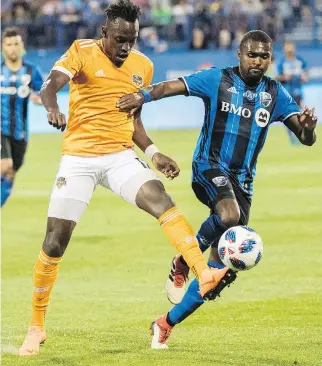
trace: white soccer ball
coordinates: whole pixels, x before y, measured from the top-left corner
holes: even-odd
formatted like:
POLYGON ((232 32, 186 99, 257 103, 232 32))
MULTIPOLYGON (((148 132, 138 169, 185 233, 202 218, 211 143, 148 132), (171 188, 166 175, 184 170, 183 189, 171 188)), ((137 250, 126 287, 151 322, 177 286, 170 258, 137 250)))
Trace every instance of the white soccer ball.
POLYGON ((220 258, 224 265, 236 271, 248 270, 255 266, 261 259, 263 252, 263 242, 259 235, 252 229, 247 226, 235 226, 224 232, 219 241, 218 252, 220 258))

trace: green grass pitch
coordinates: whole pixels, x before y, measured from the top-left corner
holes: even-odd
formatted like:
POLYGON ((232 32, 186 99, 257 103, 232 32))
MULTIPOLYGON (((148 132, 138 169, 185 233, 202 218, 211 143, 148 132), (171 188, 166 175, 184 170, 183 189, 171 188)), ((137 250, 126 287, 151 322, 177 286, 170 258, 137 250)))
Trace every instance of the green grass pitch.
MULTIPOLYGON (((290 145, 284 128, 271 128, 266 146, 259 160, 250 225, 260 233, 264 242, 264 255, 259 265, 249 272, 241 273, 235 284, 224 292, 217 302, 207 303, 192 316, 174 329, 169 341, 169 350, 150 350, 148 329, 152 320, 166 312, 170 307, 165 294, 165 284, 171 259, 176 252, 167 242, 155 220, 147 214, 131 206, 115 195, 99 187, 78 226, 65 255, 47 315, 47 341, 39 357, 20 359, 15 353, 23 341, 30 316, 33 266, 44 237, 48 199, 60 159, 61 135, 32 135, 25 165, 18 175, 13 194, 2 211, 2 365, 91 365, 185 365, 235 365, 322 365, 322 285, 321 281, 322 209, 322 146, 320 141, 312 148, 290 145)), ((198 202, 190 188, 191 158, 198 131, 151 131, 151 136, 162 151, 176 159, 182 170, 179 178, 164 184, 196 231, 208 212, 207 208, 198 202)), ((322 136, 321 126, 317 131, 322 136)))

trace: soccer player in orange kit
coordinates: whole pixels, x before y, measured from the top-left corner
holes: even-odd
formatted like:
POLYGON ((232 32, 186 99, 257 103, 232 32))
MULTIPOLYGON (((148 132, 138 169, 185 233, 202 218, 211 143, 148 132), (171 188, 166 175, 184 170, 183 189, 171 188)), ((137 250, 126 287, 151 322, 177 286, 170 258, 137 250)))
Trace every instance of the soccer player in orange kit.
POLYGON ((96 186, 101 185, 109 189, 130 203, 153 215, 157 219, 170 242, 182 255, 200 283, 200 296, 206 299, 214 299, 222 289, 234 280, 236 274, 227 268, 219 269, 209 269, 200 250, 193 230, 166 192, 162 183, 154 171, 138 158, 133 149, 133 142, 150 157, 156 168, 170 178, 177 177, 179 170, 175 162, 159 152, 145 131, 139 113, 132 117, 116 108, 116 104, 121 96, 149 86, 153 76, 153 64, 148 58, 138 51, 132 49, 138 36, 140 8, 127 0, 121 0, 108 6, 106 12, 107 18, 102 30, 102 39, 98 40, 87 39, 75 41, 66 53, 56 62, 42 88, 41 95, 43 103, 48 113, 48 122, 56 128, 64 130, 66 126, 66 118, 60 111, 57 101, 56 93, 68 82, 70 83, 69 119, 63 143, 63 154, 51 197, 48 212, 47 231, 41 251, 34 268, 34 286, 32 304, 32 315, 26 338, 19 351, 20 356, 29 356, 38 354, 40 345, 46 340, 45 326, 45 316, 53 286, 57 278, 59 265, 77 222, 86 209, 96 186))

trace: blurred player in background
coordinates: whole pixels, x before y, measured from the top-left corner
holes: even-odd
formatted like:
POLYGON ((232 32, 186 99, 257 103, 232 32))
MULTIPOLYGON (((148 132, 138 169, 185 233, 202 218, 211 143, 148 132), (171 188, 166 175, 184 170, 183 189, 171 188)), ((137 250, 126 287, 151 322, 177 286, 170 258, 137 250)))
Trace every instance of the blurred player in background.
MULTIPOLYGON (((298 105, 302 108, 303 90, 303 84, 307 83, 308 79, 307 66, 307 62, 300 57, 296 54, 296 50, 294 42, 290 41, 286 41, 284 45, 284 55, 281 59, 277 61, 276 68, 276 80, 280 81, 285 88, 294 99, 298 105)), ((288 129, 287 130, 292 144, 298 144, 299 142, 293 132, 288 129)))
POLYGON ((1 64, 0 82, 1 84, 1 206, 4 205, 11 193, 15 176, 17 172, 23 163, 28 141, 28 123, 27 118, 29 97, 36 104, 41 104, 41 100, 39 95, 35 93, 40 91, 43 79, 41 74, 37 67, 23 60, 24 46, 22 38, 16 28, 9 28, 4 30, 2 37, 2 48, 3 60, 1 64))
MULTIPOLYGON (((176 95, 189 95, 202 98, 205 105, 205 119, 194 154, 192 166, 192 187, 197 198, 211 209, 210 215, 204 222, 196 235, 202 252, 211 247, 208 265, 215 268, 224 268, 217 251, 218 242, 222 234, 232 226, 248 224, 252 197, 257 158, 265 142, 269 127, 275 121, 282 121, 295 134, 302 144, 310 146, 314 144, 316 136, 314 131, 317 121, 313 110, 306 109, 301 113, 298 105, 281 84, 269 77, 264 76, 271 62, 272 48, 272 40, 265 32, 257 30, 246 33, 242 40, 238 52, 239 66, 220 69, 215 67, 182 78, 153 85, 137 93, 122 97, 117 104, 121 111, 127 111, 131 114, 144 103, 176 95)), ((198 282, 193 280, 185 294, 185 286, 189 270, 182 256, 177 255, 173 260, 167 284, 168 299, 175 305, 168 313, 152 322, 152 348, 160 349, 167 348, 167 341, 173 327, 185 319, 205 302, 199 294, 198 282)))
POLYGON ((137 206, 157 218, 163 230, 171 243, 182 255, 200 282, 200 294, 205 298, 214 298, 229 283, 234 273, 226 268, 213 270, 208 267, 191 227, 166 192, 162 183, 154 171, 149 168, 147 164, 139 159, 133 149, 133 142, 149 156, 156 168, 172 179, 178 175, 179 169, 174 161, 159 152, 145 132, 139 110, 133 118, 116 108, 116 102, 123 95, 149 86, 153 76, 153 63, 140 52, 132 50, 138 36, 140 8, 127 0, 120 0, 106 9, 107 20, 102 30, 102 39, 98 40, 87 39, 75 41, 67 52, 56 63, 41 90, 42 101, 48 113, 48 122, 58 129, 64 130, 66 126, 65 116, 60 112, 56 94, 66 83, 70 82, 70 97, 69 120, 63 143, 63 155, 52 193, 48 211, 47 232, 41 251, 34 268, 33 312, 27 336, 19 352, 22 357, 39 354, 39 345, 47 338, 44 328, 45 316, 53 286, 57 278, 58 268, 75 226, 86 209, 97 185, 101 185, 117 194, 130 203, 137 206))
POLYGON ((274 55, 272 55, 271 58, 271 63, 270 63, 266 73, 265 74, 265 75, 270 77, 275 78, 276 74, 276 61, 274 55))

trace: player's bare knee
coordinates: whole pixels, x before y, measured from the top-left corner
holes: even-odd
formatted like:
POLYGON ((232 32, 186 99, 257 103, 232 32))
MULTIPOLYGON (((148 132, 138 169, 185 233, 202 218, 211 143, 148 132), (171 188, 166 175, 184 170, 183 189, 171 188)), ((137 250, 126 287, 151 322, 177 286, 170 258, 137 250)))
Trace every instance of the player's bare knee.
POLYGON ((9 168, 7 172, 6 177, 7 179, 13 181, 15 177, 16 173, 16 172, 13 168, 9 168))
POLYGON ((159 200, 160 198, 159 203, 157 206, 157 210, 155 210, 155 217, 158 218, 164 213, 176 205, 168 193, 167 193, 164 188, 160 195, 159 200))
POLYGON ((137 194, 136 199, 136 203, 138 207, 154 216, 154 217, 158 218, 165 212, 171 208, 175 205, 171 198, 167 193, 161 181, 156 180, 152 180, 147 182, 142 186, 137 194))
POLYGON ((46 254, 51 257, 61 257, 64 253, 70 240, 73 230, 77 224, 73 221, 60 219, 49 217, 48 219, 46 236, 43 245, 43 249, 46 254))
POLYGON ((1 159, 1 174, 2 176, 6 176, 11 172, 9 171, 13 171, 13 160, 11 159, 1 159))
POLYGON ((216 211, 218 214, 222 222, 227 228, 238 225, 238 223, 240 219, 240 211, 239 206, 235 198, 226 198, 219 201, 216 206, 216 211))
POLYGON ((231 210, 233 211, 223 213, 220 218, 223 224, 224 225, 228 228, 238 225, 239 219, 240 219, 240 215, 239 211, 231 210))

